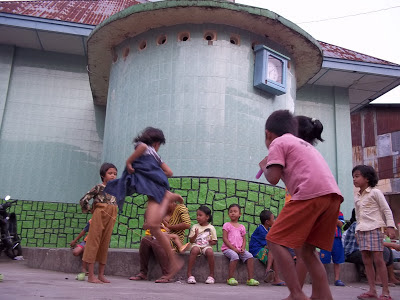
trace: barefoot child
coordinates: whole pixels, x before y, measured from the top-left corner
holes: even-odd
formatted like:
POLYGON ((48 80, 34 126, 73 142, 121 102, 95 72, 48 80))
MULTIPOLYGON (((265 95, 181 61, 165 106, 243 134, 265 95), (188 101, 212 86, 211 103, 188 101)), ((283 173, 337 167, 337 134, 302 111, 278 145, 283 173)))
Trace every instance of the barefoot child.
MULTIPOLYGON (((73 248, 72 252, 74 256, 80 256, 84 251, 87 239, 88 236, 86 236, 82 242, 80 244, 76 245, 77 242, 88 232, 90 227, 91 219, 90 219, 87 224, 84 228, 79 234, 70 244, 71 248, 73 248)), ((87 271, 87 266, 86 262, 82 261, 82 265, 81 270, 82 273, 86 273, 87 271)))
POLYGON ((275 185, 282 179, 292 197, 290 201, 284 206, 279 216, 267 236, 268 245, 276 260, 290 291, 289 299, 308 299, 304 293, 292 258, 286 248, 293 248, 304 262, 312 278, 312 298, 319 299, 332 299, 325 269, 316 253, 315 247, 331 251, 339 208, 343 198, 334 178, 327 164, 320 153, 309 143, 297 137, 297 121, 288 110, 277 110, 268 117, 265 127, 266 146, 269 150, 269 155, 260 162, 259 166, 263 171, 266 178, 271 184, 275 185))
POLYGON ((160 225, 166 213, 169 202, 178 202, 183 203, 182 197, 169 191, 168 177, 172 176, 173 172, 157 153, 161 145, 165 143, 165 138, 163 132, 159 129, 151 127, 146 127, 143 132, 134 139, 135 145, 135 150, 128 158, 126 162, 126 168, 123 173, 122 177, 109 183, 105 191, 116 196, 120 210, 122 211, 125 197, 137 193, 149 196, 146 211, 147 224, 152 234, 158 241, 168 255, 170 266, 170 273, 165 279, 171 279, 179 270, 183 266, 183 262, 179 260, 175 253, 171 248, 169 239, 166 234, 162 233, 160 225))
POLYGON ((231 204, 228 209, 228 213, 231 220, 223 225, 223 243, 221 250, 226 257, 230 259, 229 268, 229 273, 227 281, 227 285, 238 285, 238 281, 234 277, 234 275, 239 258, 240 259, 247 264, 248 279, 246 284, 250 286, 258 286, 259 282, 253 278, 254 276, 254 262, 253 257, 251 253, 245 250, 246 244, 246 230, 244 226, 238 222, 241 215, 240 205, 236 204, 231 204))
POLYGON ((269 231, 275 220, 274 216, 271 211, 265 210, 260 213, 260 219, 261 223, 256 229, 251 236, 249 244, 249 251, 254 257, 259 259, 262 263, 266 264, 266 278, 263 280, 266 282, 271 282, 272 285, 281 286, 286 286, 285 282, 280 279, 279 275, 279 271, 276 263, 274 260, 272 253, 270 253, 267 244, 266 237, 269 231), (270 279, 271 276, 274 279, 270 279))
POLYGON ((388 284, 388 277, 385 264, 383 257, 383 249, 384 229, 387 228, 387 232, 390 238, 395 238, 395 226, 391 210, 383 194, 379 189, 375 188, 378 182, 378 177, 373 167, 364 165, 357 165, 352 171, 354 186, 360 188, 355 198, 355 209, 357 222, 356 229, 356 239, 361 251, 369 287, 369 291, 358 296, 358 299, 368 299, 391 300, 388 284), (375 276, 374 263, 382 283, 382 295, 378 298, 375 286, 375 276))
POLYGON ((197 210, 197 220, 198 224, 194 224, 191 229, 189 234, 189 238, 192 245, 189 258, 187 274, 188 278, 187 282, 190 284, 195 284, 196 280, 194 276, 192 276, 192 269, 196 260, 196 258, 202 254, 206 256, 209 265, 209 269, 210 273, 205 282, 207 284, 211 284, 215 283, 214 274, 214 254, 212 246, 217 244, 217 235, 214 226, 210 224, 212 220, 211 210, 206 206, 202 205, 197 210))
POLYGON ((82 208, 82 212, 87 213, 91 211, 93 215, 91 220, 90 233, 88 236, 82 260, 88 264, 88 282, 93 283, 109 283, 110 281, 105 278, 104 274, 107 258, 109 245, 117 214, 117 205, 115 197, 112 196, 104 192, 107 183, 117 177, 117 169, 112 163, 104 163, 100 169, 100 176, 103 182, 94 187, 79 201, 82 208), (95 277, 94 272, 94 264, 97 260, 99 264, 99 271, 98 278, 95 277), (93 201, 91 209, 89 207, 89 202, 91 198, 93 201))

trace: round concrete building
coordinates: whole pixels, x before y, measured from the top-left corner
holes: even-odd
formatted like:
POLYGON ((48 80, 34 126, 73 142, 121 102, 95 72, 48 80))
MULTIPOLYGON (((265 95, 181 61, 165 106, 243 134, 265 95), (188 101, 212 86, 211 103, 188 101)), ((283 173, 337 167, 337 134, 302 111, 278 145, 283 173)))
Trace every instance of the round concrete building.
POLYGON ((229 178, 247 181, 255 180, 259 162, 267 153, 264 141, 264 124, 269 114, 278 109, 294 110, 297 89, 303 85, 321 69, 322 53, 319 43, 296 25, 271 11, 222 1, 162 1, 132 6, 106 20, 94 29, 88 40, 88 69, 93 97, 96 104, 107 105, 103 150, 103 161, 113 161, 118 167, 123 167, 127 157, 133 150, 132 139, 143 129, 148 126, 158 127, 164 131, 167 142, 160 150, 161 156, 173 170, 175 176, 229 178))

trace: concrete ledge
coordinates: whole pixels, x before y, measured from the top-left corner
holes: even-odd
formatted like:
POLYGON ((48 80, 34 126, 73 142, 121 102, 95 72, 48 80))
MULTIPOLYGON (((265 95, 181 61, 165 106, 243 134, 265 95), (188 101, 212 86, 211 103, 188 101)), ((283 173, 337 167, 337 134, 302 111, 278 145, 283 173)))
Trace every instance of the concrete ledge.
MULTIPOLYGON (((69 273, 79 273, 82 261, 80 257, 73 256, 69 248, 23 248, 23 254, 29 267, 69 273)), ((137 249, 113 249, 109 249, 108 260, 106 268, 106 275, 129 277, 139 272, 139 253, 137 249)), ((225 282, 227 277, 229 260, 220 252, 215 252, 215 278, 216 282, 225 282)), ((341 265, 341 280, 347 283, 360 281, 355 265, 351 263, 345 263, 341 265)), ((196 261, 193 274, 199 282, 204 282, 208 275, 209 270, 207 261, 205 257, 201 256, 196 261)), ((154 258, 150 260, 148 280, 155 280, 161 276, 160 268, 154 258)), ((236 274, 236 279, 240 282, 245 282, 247 278, 247 270, 245 264, 239 262, 236 274)), ((255 266, 255 278, 261 282, 264 278, 265 270, 265 266, 256 259, 254 266, 255 266)), ((185 265, 177 275, 177 278, 186 280, 187 263, 189 256, 189 252, 179 256, 185 260, 185 265)), ((329 282, 332 284, 334 279, 333 272, 333 264, 325 265, 328 275, 329 282)))

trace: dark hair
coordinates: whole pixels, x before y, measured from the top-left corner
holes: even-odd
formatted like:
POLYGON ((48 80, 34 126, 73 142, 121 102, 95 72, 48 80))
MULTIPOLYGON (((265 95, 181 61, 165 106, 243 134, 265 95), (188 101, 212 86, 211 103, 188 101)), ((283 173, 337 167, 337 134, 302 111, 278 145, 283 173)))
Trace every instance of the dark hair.
POLYGON ((146 144, 151 146, 153 143, 160 142, 161 144, 165 144, 165 138, 162 130, 155 128, 151 127, 147 127, 135 138, 133 142, 142 142, 146 144))
POLYGON ((297 135, 297 122, 292 113, 291 113, 287 110, 278 110, 274 112, 268 117, 268 118, 265 125, 265 129, 277 135, 278 136, 282 136, 283 134, 290 133, 294 135, 297 135))
POLYGON ((368 181, 368 185, 372 187, 374 187, 377 185, 378 181, 378 177, 376 172, 373 167, 365 165, 358 165, 354 167, 352 171, 352 176, 356 171, 360 171, 360 172, 364 178, 366 178, 368 181))
POLYGON ((260 213, 260 218, 261 224, 265 225, 265 222, 270 220, 272 215, 273 215, 271 211, 267 210, 265 210, 260 213))
POLYGON ((351 219, 347 222, 346 223, 343 228, 344 231, 348 229, 355 221, 356 223, 356 219, 355 210, 353 207, 351 219))
POLYGON ((239 213, 241 210, 241 206, 240 208, 239 204, 234 203, 232 204, 228 207, 228 211, 233 207, 237 207, 239 209, 239 213))
POLYGON ((206 214, 208 217, 208 222, 211 223, 212 223, 212 219, 213 220, 210 208, 206 207, 208 206, 202 205, 197 209, 199 210, 206 214))
POLYGON ((323 130, 323 126, 321 122, 319 120, 310 118, 311 117, 303 116, 297 116, 295 117, 298 123, 298 137, 308 142, 313 145, 317 144, 317 140, 324 141, 321 136, 321 134, 323 130))
POLYGON ((110 163, 109 163, 105 162, 107 163, 103 163, 100 168, 100 173, 99 171, 100 175, 102 181, 103 180, 106 173, 110 168, 113 168, 117 170, 117 169, 114 164, 110 163))

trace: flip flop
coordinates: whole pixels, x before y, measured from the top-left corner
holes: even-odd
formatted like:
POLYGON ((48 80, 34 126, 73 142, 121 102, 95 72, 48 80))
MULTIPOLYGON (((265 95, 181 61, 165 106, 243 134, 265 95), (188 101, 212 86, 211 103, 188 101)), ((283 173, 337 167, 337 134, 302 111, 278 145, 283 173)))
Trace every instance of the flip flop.
POLYGON ((378 297, 377 295, 373 295, 367 292, 362 294, 356 297, 359 299, 377 299, 378 297))
POLYGON ((143 275, 145 274, 140 273, 135 276, 130 277, 129 280, 139 281, 140 280, 147 280, 147 276, 143 275))
POLYGON ((154 282, 157 283, 169 283, 173 282, 173 279, 171 278, 167 279, 169 278, 162 277, 158 279, 154 282))
POLYGON ((276 286, 286 286, 286 283, 283 281, 282 281, 278 283, 271 283, 271 285, 276 286))

